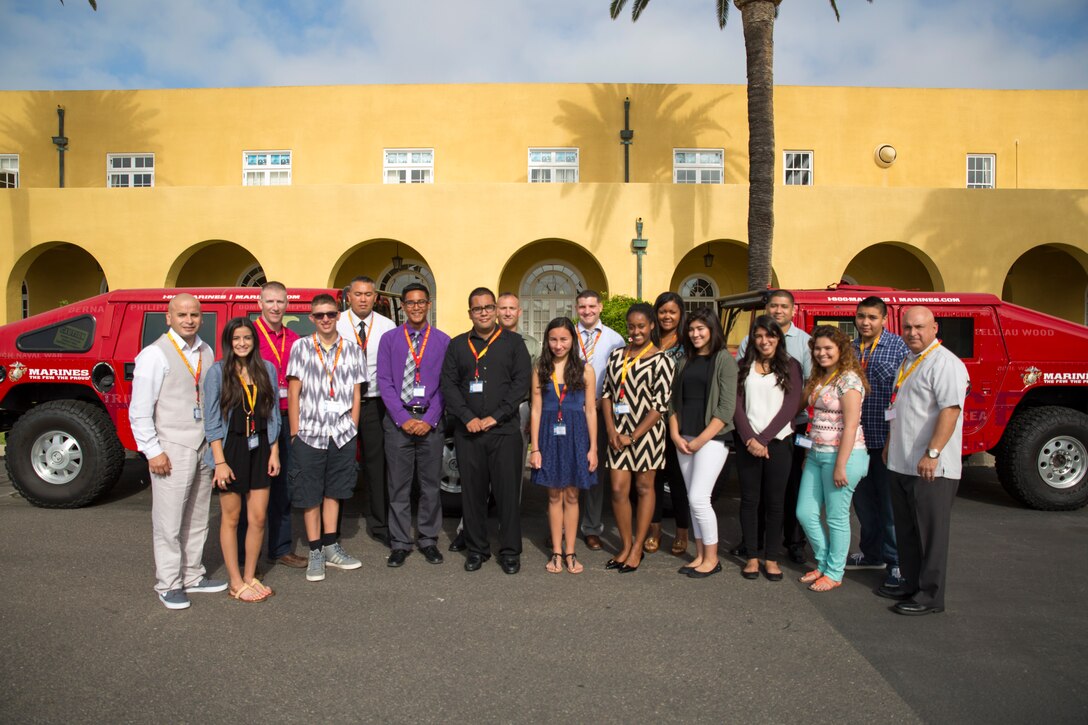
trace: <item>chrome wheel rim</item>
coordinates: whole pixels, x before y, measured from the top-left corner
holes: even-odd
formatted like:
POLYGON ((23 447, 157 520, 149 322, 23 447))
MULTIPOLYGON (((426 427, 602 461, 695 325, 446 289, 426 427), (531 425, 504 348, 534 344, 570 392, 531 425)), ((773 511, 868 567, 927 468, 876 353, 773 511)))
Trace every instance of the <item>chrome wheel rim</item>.
POLYGON ((1075 437, 1062 435, 1052 438, 1041 447, 1037 460, 1037 467, 1040 477, 1051 487, 1057 489, 1066 489, 1076 486, 1083 480, 1088 469, 1088 452, 1082 442, 1075 437))
POLYGON ((456 494, 461 492, 460 477, 455 447, 452 440, 447 440, 443 447, 442 456, 442 464, 440 488, 443 492, 456 494))
POLYGON ((43 481, 55 485, 64 485, 69 483, 82 471, 83 453, 78 441, 68 433, 58 430, 51 430, 38 437, 33 444, 30 451, 31 463, 36 473, 43 481))

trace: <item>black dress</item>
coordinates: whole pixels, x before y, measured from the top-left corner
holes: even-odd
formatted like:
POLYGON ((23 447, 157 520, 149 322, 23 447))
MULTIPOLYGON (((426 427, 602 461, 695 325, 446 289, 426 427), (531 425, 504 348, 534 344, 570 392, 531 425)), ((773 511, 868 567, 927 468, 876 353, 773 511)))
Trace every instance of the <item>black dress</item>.
POLYGON ((267 420, 260 416, 252 416, 258 441, 257 447, 250 451, 248 447, 248 435, 246 429, 246 413, 244 408, 247 404, 243 400, 230 412, 226 435, 223 443, 224 459, 231 469, 236 479, 225 488, 227 492, 243 494, 252 489, 269 488, 268 464, 270 456, 270 448, 267 431, 267 420))

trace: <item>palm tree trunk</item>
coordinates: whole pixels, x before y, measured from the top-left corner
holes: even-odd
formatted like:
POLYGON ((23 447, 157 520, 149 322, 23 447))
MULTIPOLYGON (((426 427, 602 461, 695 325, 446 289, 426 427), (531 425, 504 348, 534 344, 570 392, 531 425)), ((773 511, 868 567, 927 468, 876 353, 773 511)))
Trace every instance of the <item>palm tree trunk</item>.
POLYGON ((772 282, 772 254, 774 219, 773 205, 775 154, 773 97, 773 29, 776 7, 782 0, 734 0, 735 5, 741 11, 747 60, 747 82, 749 141, 749 171, 748 256, 748 285, 750 290, 764 289, 772 282))

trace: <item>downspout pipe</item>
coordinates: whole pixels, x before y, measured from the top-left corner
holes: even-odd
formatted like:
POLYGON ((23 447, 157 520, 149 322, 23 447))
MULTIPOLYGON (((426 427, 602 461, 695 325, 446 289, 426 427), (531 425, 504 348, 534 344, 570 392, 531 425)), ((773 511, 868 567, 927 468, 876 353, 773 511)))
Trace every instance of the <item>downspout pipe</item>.
POLYGON ((63 106, 57 106, 58 126, 58 135, 52 138, 52 143, 56 146, 58 153, 58 160, 59 188, 65 188, 65 152, 67 151, 68 139, 64 134, 65 110, 63 106))
POLYGON ((630 156, 629 155, 630 147, 633 142, 634 131, 630 127, 630 100, 627 96, 624 101, 624 129, 620 131, 621 144, 624 146, 624 183, 629 183, 630 156))

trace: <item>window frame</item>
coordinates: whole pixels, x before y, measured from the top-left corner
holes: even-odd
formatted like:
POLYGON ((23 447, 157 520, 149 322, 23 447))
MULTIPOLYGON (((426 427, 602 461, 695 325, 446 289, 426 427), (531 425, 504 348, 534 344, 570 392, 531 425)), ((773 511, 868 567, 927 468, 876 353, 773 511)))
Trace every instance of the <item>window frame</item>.
POLYGON ((967 153, 965 161, 965 175, 966 188, 971 189, 992 189, 996 188, 996 154, 992 153, 967 153), (972 169, 971 164, 972 160, 984 159, 990 161, 990 166, 988 170, 989 178, 989 184, 972 183, 971 178, 972 173, 980 173, 980 169, 972 169))
POLYGON ((783 149, 783 186, 814 186, 814 151, 801 149, 783 149), (788 165, 788 157, 792 155, 808 156, 808 168, 788 165), (790 172, 802 174, 808 173, 808 183, 794 183, 790 181, 790 172))
POLYGON ((391 147, 382 149, 382 177, 383 183, 392 185, 431 184, 435 183, 435 148, 419 147, 391 147), (407 154, 409 159, 404 163, 389 163, 389 154, 399 154, 402 153, 407 154), (411 161, 412 153, 430 153, 429 163, 411 161), (427 171, 427 178, 422 180, 412 180, 411 174, 417 171, 427 171), (389 177, 390 172, 404 172, 404 180, 391 181, 389 177))
POLYGON ((16 350, 27 353, 41 353, 80 354, 88 352, 94 344, 97 327, 95 317, 89 314, 84 314, 51 323, 20 334, 16 340, 16 350), (57 340, 56 335, 69 326, 74 326, 83 322, 88 329, 79 330, 84 334, 84 339, 79 345, 70 347, 54 344, 34 344, 33 339, 38 336, 47 336, 53 332, 53 340, 57 340))
POLYGON ((710 148, 678 147, 672 149, 672 179, 674 184, 725 184, 724 171, 725 157, 724 148, 710 148), (700 153, 718 153, 721 157, 720 163, 708 163, 697 160, 700 153), (695 181, 678 181, 678 171, 695 171, 695 181), (696 154, 696 162, 677 162, 677 154, 690 153, 696 154), (719 171, 719 181, 704 181, 702 177, 704 171, 715 171, 719 171))
POLYGON ((153 188, 155 184, 155 171, 156 163, 155 154, 151 152, 127 152, 123 153, 106 153, 106 188, 153 188), (113 168, 113 160, 131 160, 133 164, 126 168, 113 168), (137 185, 132 182, 137 175, 148 175, 150 183, 137 185), (151 158, 151 167, 136 167, 137 160, 145 160, 151 158), (129 183, 121 185, 113 183, 115 177, 127 177, 129 183))
POLYGON ((20 155, 16 153, 12 154, 4 153, 0 153, 0 189, 16 189, 20 188, 20 155), (8 174, 11 174, 13 178, 13 184, 8 184, 3 181, 3 177, 8 174), (3 168, 3 161, 14 162, 14 168, 3 168))
POLYGON ((242 185, 249 187, 278 186, 291 186, 293 182, 293 164, 294 160, 293 151, 289 149, 280 149, 276 150, 247 150, 242 152, 242 185), (270 183, 272 171, 281 172, 286 172, 286 183, 270 183), (262 183, 248 183, 248 174, 259 174, 266 180, 262 183), (272 156, 288 156, 288 164, 271 164, 272 156), (266 156, 269 162, 252 164, 248 161, 250 156, 266 156))
POLYGON ((527 153, 527 183, 578 183, 580 176, 580 147, 529 147, 527 153), (575 157, 573 162, 562 162, 555 160, 533 162, 533 154, 544 154, 573 153, 575 157), (574 171, 574 180, 556 180, 557 171, 574 171), (549 179, 533 179, 533 171, 549 172, 549 179))

